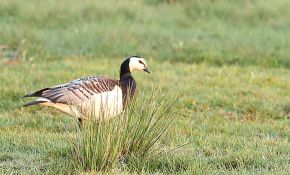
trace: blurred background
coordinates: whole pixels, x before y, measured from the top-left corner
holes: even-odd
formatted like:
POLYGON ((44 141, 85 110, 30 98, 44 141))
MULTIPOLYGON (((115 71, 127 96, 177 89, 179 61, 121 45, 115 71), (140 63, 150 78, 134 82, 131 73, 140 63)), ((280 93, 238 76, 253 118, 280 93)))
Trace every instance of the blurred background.
POLYGON ((233 0, 206 0, 202 1, 192 0, 147 0, 137 1, 133 0, 115 1, 111 0, 105 1, 96 1, 92 0, 84 1, 70 1, 62 0, 57 2, 52 0, 46 1, 35 0, 22 2, 15 0, 1 0, 0 5, 0 54, 2 61, 15 59, 15 55, 27 61, 50 59, 58 59, 71 56, 78 56, 94 58, 123 58, 129 55, 136 54, 160 60, 169 60, 173 62, 204 63, 220 66, 225 64, 236 65, 257 65, 267 67, 290 67, 290 44, 289 40, 290 32, 289 28, 290 18, 290 13, 289 9, 290 1, 286 0, 269 1, 233 0))

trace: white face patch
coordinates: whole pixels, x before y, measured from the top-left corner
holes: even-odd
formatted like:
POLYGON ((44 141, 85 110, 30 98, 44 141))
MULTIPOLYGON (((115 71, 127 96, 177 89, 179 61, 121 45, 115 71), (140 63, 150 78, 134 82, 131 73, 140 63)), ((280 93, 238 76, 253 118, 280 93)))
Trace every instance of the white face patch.
POLYGON ((144 70, 147 66, 146 62, 145 62, 144 58, 132 57, 131 56, 129 64, 130 72, 134 71, 135 70, 140 70, 140 71, 144 70))

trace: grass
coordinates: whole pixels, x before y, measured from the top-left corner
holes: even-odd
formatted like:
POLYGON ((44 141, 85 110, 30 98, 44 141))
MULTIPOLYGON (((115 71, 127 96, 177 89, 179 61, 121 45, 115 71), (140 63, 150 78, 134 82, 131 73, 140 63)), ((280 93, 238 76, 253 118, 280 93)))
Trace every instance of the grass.
MULTIPOLYGON (((163 142, 172 148, 189 142, 193 143, 177 151, 173 154, 152 160, 138 173, 207 174, 288 174, 290 170, 290 131, 289 127, 290 105, 290 82, 289 23, 289 2, 285 0, 269 1, 234 1, 226 0, 212 1, 208 0, 202 1, 132 1, 112 2, 87 1, 83 3, 76 1, 30 1, 25 3, 14 0, 1 0, 0 5, 0 46, 9 48, 0 50, 0 173, 29 174, 65 174, 77 172, 72 163, 71 144, 67 139, 74 131, 75 121, 51 109, 38 107, 24 108, 19 107, 26 101, 20 98, 26 93, 44 87, 66 82, 76 78, 91 75, 105 75, 118 78, 118 70, 121 59, 126 56, 138 54, 145 57, 152 72, 150 76, 140 73, 133 73, 139 87, 145 90, 143 96, 151 93, 150 87, 164 82, 164 88, 170 94, 192 88, 191 92, 180 101, 175 108, 180 112, 163 142)), ((130 170, 115 168, 114 173, 131 174, 130 170)))
POLYGON ((70 8, 66 8, 68 2, 64 1, 58 3, 54 2, 30 1, 30 3, 20 3, 16 0, 3 0, 0 9, 1 42, 13 48, 17 47, 22 39, 27 40, 27 59, 58 59, 70 55, 91 57, 120 58, 134 53, 164 60, 179 61, 193 63, 205 62, 214 65, 260 65, 268 67, 289 67, 289 44, 287 36, 289 36, 289 12, 288 7, 290 1, 282 0, 264 3, 264 1, 237 1, 222 0, 218 2, 207 1, 174 1, 168 4, 150 0, 130 3, 130 1, 114 2, 114 9, 111 2, 89 1, 85 3, 74 1, 69 4, 70 8))
MULTIPOLYGON (((152 88, 153 92, 147 96, 142 96, 139 100, 133 99, 127 105, 126 110, 115 118, 106 121, 100 122, 100 118, 96 120, 96 114, 92 113, 84 116, 90 120, 84 122, 81 128, 77 133, 73 133, 72 139, 71 141, 74 146, 73 150, 73 154, 75 158, 74 162, 74 166, 82 171, 110 172, 112 169, 117 168, 125 169, 132 172, 140 172, 140 170, 146 169, 151 170, 146 167, 148 163, 154 159, 167 155, 174 150, 172 149, 166 150, 168 149, 162 142, 165 138, 168 128, 178 114, 173 109, 174 104, 177 102, 178 98, 174 99, 162 91, 162 88, 152 88)), ((105 118, 110 117, 105 114, 100 116, 105 118)), ((104 112, 102 108, 100 114, 104 112)))

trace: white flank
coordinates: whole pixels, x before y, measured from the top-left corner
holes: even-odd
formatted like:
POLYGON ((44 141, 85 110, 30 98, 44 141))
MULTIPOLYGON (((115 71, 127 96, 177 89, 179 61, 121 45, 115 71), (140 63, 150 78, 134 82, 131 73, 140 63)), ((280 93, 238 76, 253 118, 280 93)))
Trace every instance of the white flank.
POLYGON ((84 117, 95 117, 95 119, 100 120, 112 118, 122 112, 123 107, 122 104, 122 91, 120 87, 119 86, 115 86, 115 88, 111 91, 105 92, 98 94, 93 95, 90 99, 86 101, 81 104, 81 111, 80 111, 84 117))

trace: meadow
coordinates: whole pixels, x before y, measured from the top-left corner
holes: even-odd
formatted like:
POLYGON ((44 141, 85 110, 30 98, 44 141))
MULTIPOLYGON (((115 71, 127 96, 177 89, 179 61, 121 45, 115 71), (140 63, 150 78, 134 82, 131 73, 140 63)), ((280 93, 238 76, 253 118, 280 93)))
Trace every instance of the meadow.
POLYGON ((29 1, 1 0, 0 7, 0 174, 83 174, 71 164, 72 159, 71 144, 66 138, 73 132, 76 121, 52 109, 36 107, 26 108, 20 107, 28 100, 20 98, 25 94, 41 88, 67 82, 76 78, 93 75, 102 75, 118 78, 119 65, 125 57, 132 55, 141 55, 146 59, 151 72, 149 76, 140 72, 133 73, 138 85, 145 92, 141 95, 151 94, 152 88, 164 83, 164 90, 169 94, 190 90, 174 107, 180 112, 169 130, 165 142, 172 148, 186 143, 190 144, 177 150, 172 157, 159 157, 140 172, 132 172, 125 169, 113 169, 111 174, 223 174, 290 174, 290 37, 290 1, 284 0, 269 1, 229 0, 151 0, 135 1, 131 0, 117 1, 110 0, 106 1, 66 1, 43 1, 33 0, 29 1))

